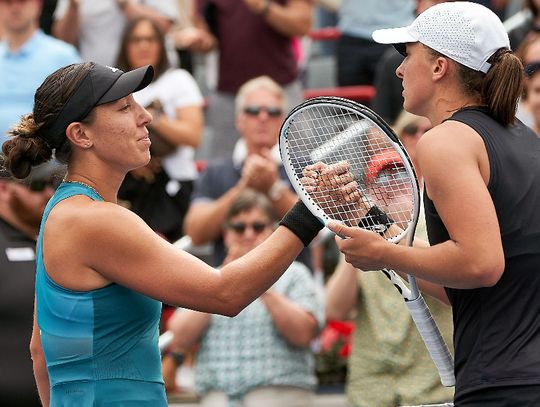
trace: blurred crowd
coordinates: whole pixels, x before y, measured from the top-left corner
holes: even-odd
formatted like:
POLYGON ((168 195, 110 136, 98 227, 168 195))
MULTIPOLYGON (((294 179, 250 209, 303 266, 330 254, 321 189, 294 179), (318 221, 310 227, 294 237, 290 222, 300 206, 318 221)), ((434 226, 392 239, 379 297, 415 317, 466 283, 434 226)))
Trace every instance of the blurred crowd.
MULTIPOLYGON (((305 91, 317 85, 315 63, 320 58, 330 59, 334 77, 324 79, 336 97, 344 90, 373 88, 375 97, 363 101, 392 126, 414 162, 416 141, 432 126, 427 119, 402 112, 401 82, 394 72, 404 58, 392 47, 375 43, 370 36, 375 29, 411 24, 415 16, 441 0, 103 0, 0 0, 0 144, 7 140, 7 129, 32 110, 34 93, 41 82, 58 68, 81 61, 94 61, 126 71, 152 64, 157 72, 151 85, 133 95, 154 117, 148 128, 152 142, 150 164, 129 173, 121 188, 118 202, 136 212, 162 237, 200 255, 201 259, 217 267, 241 256, 262 242, 297 199, 281 163, 277 146, 280 127, 288 112, 304 100, 305 91), (328 37, 312 35, 326 30, 328 37)), ((320 339, 331 321, 353 321, 355 329, 349 340, 353 352, 348 357, 347 395, 351 406, 390 406, 451 401, 452 391, 444 388, 400 297, 379 274, 364 274, 345 264, 323 232, 273 287, 234 319, 164 306, 162 329, 174 332, 174 340, 163 356, 163 373, 169 395, 194 391, 203 406, 310 406, 319 387, 316 358, 328 349, 320 339), (181 380, 180 369, 194 371, 194 386, 189 390, 181 380)), ((2 247, 0 275, 0 406, 39 406, 28 348, 32 326, 35 262, 35 241, 44 205, 63 176, 61 165, 43 167, 21 183, 3 173, 0 177, 0 240, 2 247)), ((513 49, 523 62, 527 79, 517 117, 540 135, 540 0, 477 0, 490 8, 505 22, 513 49)), ((429 305, 449 345, 452 340, 450 309, 433 300, 429 305)), ((426 232, 421 220, 418 235, 426 232)))

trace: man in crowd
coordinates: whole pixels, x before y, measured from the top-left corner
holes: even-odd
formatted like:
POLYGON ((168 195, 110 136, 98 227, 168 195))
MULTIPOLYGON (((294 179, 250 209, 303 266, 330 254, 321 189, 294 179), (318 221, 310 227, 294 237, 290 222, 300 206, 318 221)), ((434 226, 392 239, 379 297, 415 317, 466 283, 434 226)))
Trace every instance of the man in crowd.
POLYGON ((37 88, 49 74, 61 67, 73 63, 79 62, 79 57, 75 48, 43 33, 39 28, 39 19, 42 4, 41 0, 0 0, 0 31, 3 31, 3 37, 0 43, 0 71, 2 78, 0 82, 0 146, 7 138, 6 131, 25 114, 32 111, 34 94, 37 88))
MULTIPOLYGON (((236 125, 241 137, 232 156, 212 159, 208 161, 207 167, 196 182, 192 198, 192 202, 184 221, 185 233, 190 236, 194 244, 198 245, 214 241, 214 265, 222 264, 225 253, 221 237, 222 227, 226 214, 232 203, 242 191, 248 188, 256 189, 269 197, 276 214, 280 219, 297 200, 297 196, 292 190, 280 161, 277 146, 280 126, 284 118, 285 99, 283 89, 272 79, 263 76, 248 81, 240 89, 236 98, 236 125)), ((309 264, 309 260, 303 256, 302 261, 309 264)))
POLYGON ((35 169, 28 178, 22 182, 11 179, 4 173, 0 173, 0 324, 2 332, 0 336, 0 396, 0 406, 35 407, 41 406, 38 395, 32 369, 29 346, 32 329, 35 276, 36 265, 35 260, 35 247, 42 214, 48 199, 53 195, 53 186, 61 177, 62 167, 51 162, 35 169))

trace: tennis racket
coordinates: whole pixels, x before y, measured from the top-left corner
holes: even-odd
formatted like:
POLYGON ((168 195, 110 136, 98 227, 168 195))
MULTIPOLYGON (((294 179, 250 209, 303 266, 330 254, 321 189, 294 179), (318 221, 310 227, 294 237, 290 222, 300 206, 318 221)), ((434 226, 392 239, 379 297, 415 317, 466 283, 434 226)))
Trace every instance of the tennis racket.
MULTIPOLYGON (((412 245, 420 208, 420 194, 415 171, 405 150, 392 130, 375 112, 364 106, 346 99, 331 97, 321 97, 308 100, 292 110, 281 127, 279 145, 284 168, 299 197, 311 212, 326 225, 332 220, 378 232, 391 242, 397 243, 406 237, 407 245, 412 245), (337 177, 327 177, 324 171, 329 168, 338 168, 337 177), (381 225, 381 215, 389 223, 381 225), (390 223, 399 227, 388 227, 390 223)), ((402 295, 421 336, 437 368, 443 385, 449 387, 455 385, 453 359, 427 306, 417 287, 415 277, 408 276, 408 286, 393 270, 383 269, 384 273, 402 295)))

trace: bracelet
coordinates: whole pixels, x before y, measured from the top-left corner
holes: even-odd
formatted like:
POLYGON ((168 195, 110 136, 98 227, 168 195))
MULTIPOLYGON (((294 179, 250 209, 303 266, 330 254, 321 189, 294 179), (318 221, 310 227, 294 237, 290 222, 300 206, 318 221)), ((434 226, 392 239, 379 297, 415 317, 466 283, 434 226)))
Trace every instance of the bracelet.
POLYGON ((260 16, 264 17, 268 14, 272 1, 273 0, 266 0, 265 4, 263 8, 259 13, 260 16))
POLYGON ((375 205, 370 208, 370 209, 365 215, 358 223, 359 227, 375 232, 383 236, 384 234, 394 222, 393 220, 386 215, 386 213, 381 210, 375 205))

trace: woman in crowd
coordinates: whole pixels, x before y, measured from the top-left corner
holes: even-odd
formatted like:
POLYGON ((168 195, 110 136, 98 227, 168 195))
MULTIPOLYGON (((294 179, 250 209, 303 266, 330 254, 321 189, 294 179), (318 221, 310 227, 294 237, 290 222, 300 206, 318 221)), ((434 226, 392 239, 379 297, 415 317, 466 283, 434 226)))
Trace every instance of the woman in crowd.
POLYGON ((155 78, 149 86, 135 93, 133 98, 153 115, 152 123, 148 127, 152 142, 152 161, 148 166, 134 170, 128 174, 120 191, 119 198, 128 201, 132 210, 140 216, 155 230, 171 241, 178 239, 182 234, 183 219, 188 209, 193 183, 197 176, 197 170, 194 160, 195 149, 200 145, 203 129, 203 98, 193 77, 186 70, 170 68, 166 50, 164 37, 155 21, 147 17, 139 17, 129 22, 124 32, 117 64, 118 68, 127 71, 147 65, 152 65, 155 69, 155 78))

